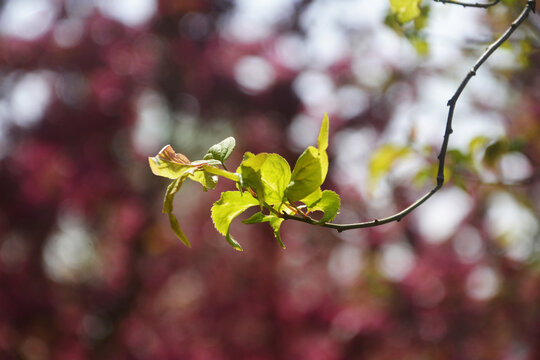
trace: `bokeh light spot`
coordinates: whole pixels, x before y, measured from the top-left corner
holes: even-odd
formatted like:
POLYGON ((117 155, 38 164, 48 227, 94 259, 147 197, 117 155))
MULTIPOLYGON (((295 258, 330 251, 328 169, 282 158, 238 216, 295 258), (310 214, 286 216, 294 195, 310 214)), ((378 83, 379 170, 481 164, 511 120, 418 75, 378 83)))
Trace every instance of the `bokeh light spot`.
POLYGON ((442 243, 454 233, 470 210, 472 205, 472 201, 466 193, 457 188, 447 188, 438 192, 429 202, 418 208, 414 215, 420 231, 427 242, 435 244, 442 243))
POLYGON ((53 22, 56 16, 56 9, 53 2, 45 0, 9 0, 5 3, 4 8, 0 14, 0 32, 5 35, 19 38, 25 40, 34 40, 45 34, 49 29, 53 22))
POLYGON ((156 0, 100 0, 98 4, 100 11, 105 15, 123 23, 128 26, 135 27, 143 24, 150 20, 150 19, 155 13, 157 9, 157 5, 156 0))
POLYGON ((416 261, 414 252, 407 244, 400 242, 385 245, 382 249, 382 253, 379 265, 382 274, 390 280, 395 281, 400 281, 406 277, 412 269, 416 261))
POLYGON ((267 61, 260 57, 252 56, 247 56, 240 59, 236 64, 234 70, 236 82, 248 93, 257 93, 265 90, 275 81, 275 72, 272 66, 267 61))
POLYGON ((482 301, 487 300, 491 298, 497 293, 499 286, 499 280, 497 275, 493 269, 487 266, 478 266, 469 274, 466 280, 466 290, 468 295, 473 299, 482 301))
POLYGON ((58 21, 54 27, 53 36, 55 41, 60 47, 67 48, 72 47, 78 44, 82 37, 84 30, 82 21, 75 19, 65 19, 67 20, 58 21))
POLYGON ((15 124, 25 127, 31 126, 41 119, 51 99, 52 91, 49 83, 47 74, 42 72, 36 72, 23 75, 14 85, 10 98, 10 108, 12 117, 15 124))
POLYGON ((63 215, 59 220, 59 225, 57 231, 51 234, 46 243, 43 253, 43 261, 46 272, 51 279, 63 283, 76 283, 83 282, 90 279, 96 272, 98 259, 95 248, 90 233, 81 218, 73 215, 63 215))

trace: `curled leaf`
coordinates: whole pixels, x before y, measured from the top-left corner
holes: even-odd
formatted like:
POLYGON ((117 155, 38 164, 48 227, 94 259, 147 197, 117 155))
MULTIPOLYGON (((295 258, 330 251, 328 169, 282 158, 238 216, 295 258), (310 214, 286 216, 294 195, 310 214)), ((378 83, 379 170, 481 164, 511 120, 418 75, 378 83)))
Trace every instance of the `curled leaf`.
POLYGON ((151 170, 155 175, 175 179, 181 177, 184 173, 195 166, 189 160, 185 155, 175 152, 171 145, 166 145, 156 156, 148 158, 151 170))
POLYGON ((181 229, 178 221, 172 212, 173 210, 173 202, 175 194, 178 192, 186 176, 183 176, 177 179, 176 179, 168 186, 164 201, 163 212, 167 214, 169 218, 170 225, 174 232, 177 236, 186 246, 191 247, 191 245, 189 241, 184 233, 181 229))

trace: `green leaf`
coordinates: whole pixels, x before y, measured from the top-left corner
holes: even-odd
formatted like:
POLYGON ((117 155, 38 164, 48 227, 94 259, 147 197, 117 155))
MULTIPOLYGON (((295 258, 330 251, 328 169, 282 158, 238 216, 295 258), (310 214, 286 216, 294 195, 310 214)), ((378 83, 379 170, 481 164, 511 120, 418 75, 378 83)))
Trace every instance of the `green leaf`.
POLYGON ((280 234, 280 227, 284 219, 272 214, 268 215, 264 215, 263 213, 259 212, 245 220, 241 223, 248 224, 254 224, 258 223, 269 222, 269 224, 272 228, 276 239, 281 247, 285 250, 285 247, 282 241, 280 234))
POLYGON ((313 204, 314 204, 320 200, 322 196, 322 192, 320 188, 317 188, 316 190, 302 199, 300 201, 307 205, 308 207, 313 204))
POLYGON ((256 213, 247 219, 243 220, 242 223, 247 224, 254 224, 266 222, 270 221, 271 216, 269 215, 265 215, 261 212, 258 212, 256 213))
POLYGON ((284 196, 285 190, 290 181, 291 173, 290 167, 286 160, 277 154, 262 153, 255 155, 248 153, 239 168, 242 178, 242 185, 245 187, 251 187, 255 192, 261 201, 268 203, 270 205, 281 204, 284 196))
POLYGON ((411 153, 411 150, 407 147, 388 144, 377 149, 372 156, 369 163, 369 182, 371 187, 373 188, 377 185, 378 181, 390 171, 395 161, 406 156, 411 153))
POLYGON ((264 198, 264 191, 260 171, 263 164, 266 160, 268 153, 262 153, 255 155, 251 153, 246 153, 243 160, 238 169, 237 172, 241 174, 241 179, 242 181, 241 186, 245 188, 252 188, 260 199, 262 202, 264 198))
POLYGON ((291 180, 285 191, 285 195, 289 201, 293 202, 301 200, 319 188, 322 183, 322 173, 320 156, 318 149, 310 145, 300 156, 297 161, 291 175, 291 180))
POLYGON ((187 247, 191 247, 191 245, 185 234, 184 234, 179 225, 178 221, 175 216, 171 213, 168 213, 170 224, 171 227, 177 236, 187 247))
POLYGON ((186 177, 187 176, 183 176, 173 181, 173 182, 168 186, 165 197, 163 209, 163 212, 168 214, 170 225, 173 230, 177 236, 186 246, 191 247, 190 243, 186 236, 181 229, 177 219, 172 213, 173 209, 173 200, 175 195, 179 190, 186 177))
POLYGON ((285 249, 285 247, 282 241, 280 234, 280 227, 284 219, 276 216, 272 216, 272 217, 269 222, 269 223, 273 230, 274 234, 274 235, 280 246, 284 249, 285 249))
POLYGON ((328 190, 324 190, 321 197, 319 201, 308 207, 309 211, 320 211, 324 212, 323 217, 318 221, 321 223, 332 221, 336 217, 339 212, 341 203, 340 198, 338 194, 332 191, 328 190))
POLYGON ((218 232, 225 236, 230 245, 237 250, 242 251, 242 248, 239 243, 231 237, 229 231, 231 223, 235 217, 250 207, 258 205, 259 201, 248 193, 247 192, 243 193, 236 191, 228 191, 221 194, 221 198, 212 206, 211 215, 214 225, 218 232))
POLYGON ((236 143, 234 137, 228 137, 219 143, 214 145, 210 147, 203 159, 206 160, 214 159, 219 161, 222 165, 229 158, 234 149, 236 143))
POLYGON ((148 158, 151 170, 155 175, 175 179, 181 177, 185 172, 195 167, 184 154, 176 153, 170 145, 166 145, 156 156, 148 158))
POLYGON ((328 147, 329 141, 328 143, 329 131, 329 118, 327 114, 325 114, 322 122, 321 125, 318 137, 318 142, 317 144, 320 151, 325 151, 328 147))
POLYGON ((394 14, 399 22, 403 24, 416 18, 421 15, 420 6, 422 0, 390 0, 391 9, 394 14))
POLYGON ((491 167, 495 166, 496 162, 504 155, 510 150, 510 141, 506 138, 501 138, 496 141, 491 143, 486 149, 483 157, 483 161, 485 165, 491 167))
POLYGON ((474 137, 470 142, 468 146, 468 152, 471 154, 475 153, 479 150, 484 148, 486 144, 488 144, 490 140, 488 137, 481 135, 474 137))
POLYGON ((318 137, 318 141, 317 143, 319 152, 321 167, 321 184, 323 183, 326 177, 328 170, 329 163, 328 156, 326 151, 328 147, 329 141, 328 139, 329 135, 329 116, 325 113, 321 126, 318 137))
POLYGON ((216 187, 218 180, 218 176, 212 174, 205 171, 200 170, 198 171, 193 172, 193 174, 189 175, 189 179, 198 182, 203 186, 203 190, 205 191, 212 190, 216 187))
POLYGON ((277 154, 269 154, 260 169, 260 177, 264 193, 264 201, 270 205, 281 204, 284 197, 285 190, 291 179, 291 170, 289 164, 284 158, 277 154))
POLYGON ((182 184, 185 179, 185 177, 180 178, 176 179, 168 186, 165 196, 163 209, 163 213, 171 213, 173 210, 173 202, 175 194, 178 192, 182 184))

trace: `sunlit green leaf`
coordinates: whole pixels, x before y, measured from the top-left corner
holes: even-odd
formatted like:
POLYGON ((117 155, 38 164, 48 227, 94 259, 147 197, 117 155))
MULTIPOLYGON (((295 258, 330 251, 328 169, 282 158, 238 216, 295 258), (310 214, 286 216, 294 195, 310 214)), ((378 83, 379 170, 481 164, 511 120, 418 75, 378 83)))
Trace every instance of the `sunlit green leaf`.
POLYGON ((285 250, 285 247, 281 239, 280 232, 280 227, 284 219, 272 214, 268 215, 264 215, 263 213, 259 212, 245 220, 241 223, 248 224, 254 224, 259 223, 268 222, 272 228, 276 239, 281 247, 285 250))
POLYGON ((280 227, 284 219, 276 216, 274 216, 270 219, 269 223, 273 230, 274 234, 274 235, 280 246, 284 249, 285 249, 285 247, 282 241, 280 233, 280 227))
POLYGON ((218 176, 214 175, 211 174, 205 171, 200 170, 195 172, 191 175, 189 175, 189 179, 198 182, 203 186, 203 191, 212 190, 216 187, 218 180, 218 176))
POLYGON ((230 156, 234 149, 236 143, 234 137, 228 137, 219 143, 214 145, 210 147, 203 159, 206 160, 213 159, 217 160, 223 164, 230 156))
POLYGON ((179 225, 178 221, 175 216, 172 213, 168 213, 169 221, 170 221, 170 225, 174 232, 177 236, 187 247, 191 247, 191 245, 185 234, 184 234, 179 225))
POLYGON ((391 169, 395 161, 410 154, 411 150, 407 147, 388 144, 377 149, 372 156, 369 163, 369 180, 371 188, 375 187, 379 180, 387 174, 391 169))
POLYGON ((411 37, 409 40, 415 49, 418 55, 423 56, 427 56, 429 52, 429 44, 425 39, 418 37, 411 37))
POLYGON ((468 148, 469 153, 474 153, 485 146, 489 141, 489 138, 485 136, 482 135, 474 137, 469 143, 468 148))
POLYGON ((326 151, 328 147, 329 127, 329 118, 327 114, 325 114, 319 131, 318 140, 317 144, 319 152, 319 157, 321 165, 321 184, 323 183, 327 175, 329 162, 328 161, 328 156, 326 151))
POLYGON ((291 171, 288 162, 280 156, 276 154, 268 154, 266 160, 262 165, 260 169, 260 173, 264 194, 264 201, 270 205, 279 204, 283 201, 285 190, 291 179, 291 171))
POLYGON ((424 29, 429 23, 429 16, 431 7, 429 6, 421 6, 420 8, 421 14, 417 17, 414 20, 414 33, 418 34, 419 32, 420 31, 424 29))
POLYGON ((458 149, 450 149, 447 151, 447 155, 452 162, 457 165, 460 164, 467 164, 470 160, 470 159, 469 155, 464 153, 458 149))
POLYGON ((390 0, 391 9, 397 19, 401 23, 405 23, 414 19, 421 15, 420 6, 422 0, 390 0))
POLYGON ((290 166, 284 158, 276 154, 261 153, 256 155, 249 154, 239 168, 242 178, 243 186, 250 187, 254 190, 260 199, 270 205, 279 204, 283 201, 285 189, 290 182, 291 174, 290 166))
POLYGON ((247 224, 254 224, 266 222, 270 221, 271 216, 269 215, 265 215, 261 212, 258 212, 256 213, 247 219, 243 220, 242 223, 247 224))
POLYGON ((163 213, 169 213, 173 211, 173 202, 175 194, 178 192, 182 184, 185 179, 185 177, 180 178, 176 179, 168 186, 165 196, 163 208, 163 213))
POLYGON ((319 150, 324 151, 328 148, 329 126, 329 118, 327 114, 325 114, 320 128, 317 145, 319 150))
POLYGON ((226 236, 226 238, 230 245, 237 250, 241 251, 242 249, 239 243, 234 240, 230 235, 229 231, 231 223, 235 217, 250 207, 258 205, 259 201, 248 193, 247 192, 241 193, 237 191, 228 191, 221 194, 221 198, 212 206, 211 215, 215 227, 221 234, 226 236))
POLYGON ((324 214, 320 221, 322 223, 332 221, 336 217, 339 212, 341 203, 340 198, 338 194, 332 191, 328 190, 324 190, 320 199, 315 203, 307 207, 311 211, 322 211, 324 214))
POLYGON ((322 185, 322 174, 320 157, 318 149, 312 146, 310 146, 301 154, 296 163, 291 175, 291 180, 285 191, 285 196, 292 202, 299 201, 313 192, 322 185))
POLYGON ((190 243, 186 236, 181 229, 177 219, 172 213, 173 209, 173 202, 175 194, 178 192, 186 176, 184 176, 175 180, 168 186, 165 197, 163 209, 163 212, 168 214, 170 225, 173 230, 177 236, 186 246, 191 247, 190 243))
POLYGON ((243 187, 253 189, 262 202, 264 199, 264 190, 262 181, 261 176, 261 168, 264 163, 267 159, 268 153, 262 153, 255 155, 251 153, 245 153, 244 158, 237 171, 241 175, 243 187))
POLYGON ((166 145, 156 156, 148 158, 150 167, 152 171, 155 175, 174 179, 181 177, 184 173, 194 167, 189 160, 189 159, 182 154, 176 153, 170 145, 166 145))
POLYGON ((318 187, 315 191, 300 200, 300 201, 307 205, 308 207, 313 204, 320 200, 322 196, 322 190, 319 188, 318 187))
POLYGON ((489 145, 485 150, 483 160, 484 164, 491 167, 495 165, 498 160, 505 154, 509 151, 510 145, 510 141, 506 138, 501 138, 494 142, 489 145))

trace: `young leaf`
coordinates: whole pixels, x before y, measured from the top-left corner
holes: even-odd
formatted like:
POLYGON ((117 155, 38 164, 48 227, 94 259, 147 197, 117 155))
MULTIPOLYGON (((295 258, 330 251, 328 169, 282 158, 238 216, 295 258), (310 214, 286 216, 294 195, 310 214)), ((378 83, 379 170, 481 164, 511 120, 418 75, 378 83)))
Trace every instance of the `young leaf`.
POLYGON ((322 122, 318 137, 318 144, 317 142, 320 157, 321 167, 321 184, 323 183, 327 175, 329 162, 328 161, 328 156, 326 150, 328 148, 329 126, 329 119, 327 114, 325 114, 322 122))
POLYGON ((232 247, 239 251, 243 250, 239 243, 231 237, 229 231, 231 223, 235 217, 250 207, 258 205, 259 201, 248 193, 247 192, 241 193, 237 191, 228 191, 221 194, 221 198, 212 206, 211 215, 215 228, 223 235, 225 235, 227 240, 232 247))
POLYGON ((191 175, 189 175, 189 178, 194 181, 198 182, 203 186, 203 190, 205 191, 212 190, 216 187, 218 180, 218 176, 217 176, 205 171, 199 170, 200 171, 196 171, 191 175))
POLYGON ((320 188, 317 188, 316 190, 302 199, 300 201, 307 205, 309 209, 310 205, 314 204, 320 200, 322 196, 322 192, 320 188))
POLYGON ((171 213, 168 213, 169 221, 170 221, 170 225, 176 235, 187 247, 191 247, 191 245, 185 234, 184 234, 179 225, 178 221, 175 216, 171 213))
POLYGON ((510 141, 506 138, 501 138, 488 145, 486 149, 482 160, 484 164, 492 168, 500 158, 509 151, 510 141))
POLYGON ((280 227, 284 219, 276 216, 272 216, 272 217, 269 222, 269 223, 273 230, 274 234, 274 235, 280 246, 284 249, 285 249, 285 247, 282 241, 280 234, 280 227))
POLYGON ((271 216, 269 215, 265 215, 261 212, 258 212, 256 213, 247 219, 243 220, 242 223, 247 224, 254 224, 266 222, 270 221, 271 216))
POLYGON ((265 215, 259 212, 245 220, 241 223, 248 224, 253 224, 265 222, 269 222, 269 223, 273 230, 276 239, 281 247, 285 250, 285 247, 281 239, 280 233, 280 229, 281 223, 285 220, 277 216, 271 214, 269 215, 265 215))
POLYGON ((181 177, 181 178, 176 179, 172 182, 171 182, 167 188, 167 190, 165 196, 163 208, 163 213, 171 213, 173 210, 173 202, 175 194, 178 192, 182 184, 185 179, 185 177, 181 177))
POLYGON ((391 9, 394 14, 399 22, 403 24, 416 18, 421 15, 420 6, 422 0, 390 0, 391 9))
POLYGON ((264 201, 270 205, 281 204, 283 200, 285 190, 291 179, 291 172, 289 164, 284 158, 277 154, 268 154, 260 169, 260 177, 264 194, 264 201))
POLYGON ((372 156, 369 163, 369 179, 370 185, 373 189, 379 180, 390 171, 395 161, 410 154, 411 150, 407 147, 388 144, 377 149, 372 156))
POLYGON ((266 159, 268 155, 267 153, 262 153, 255 155, 251 153, 247 153, 244 155, 244 159, 237 170, 240 175, 241 173, 242 187, 247 188, 253 189, 262 202, 264 198, 264 193, 262 181, 261 176, 261 168, 266 159))
POLYGON ((327 114, 325 114, 323 120, 321 124, 321 127, 319 132, 317 145, 320 151, 324 151, 328 148, 329 126, 329 118, 327 114))
POLYGON ((323 217, 318 222, 323 223, 331 221, 336 217, 339 212, 341 203, 340 198, 338 194, 332 191, 328 190, 324 190, 321 197, 319 201, 312 205, 307 207, 311 211, 321 211, 324 213, 323 217))
POLYGON ((214 145, 210 147, 203 159, 206 160, 214 159, 219 161, 222 165, 229 158, 235 146, 235 139, 232 137, 228 137, 219 143, 214 145))
POLYGON ((186 177, 187 176, 183 176, 177 179, 176 179, 168 186, 165 197, 163 209, 163 213, 168 214, 170 225, 173 230, 177 236, 186 246, 191 247, 190 243, 186 236, 181 229, 177 219, 172 213, 173 209, 173 200, 175 195, 179 190, 186 177))
POLYGON ((262 153, 255 155, 247 153, 244 160, 239 167, 238 171, 241 175, 243 187, 249 187, 253 189, 261 202, 265 202, 270 205, 281 204, 283 200, 285 189, 289 183, 291 176, 291 172, 290 167, 286 160, 277 154, 262 153))
MULTIPOLYGON (((289 201, 293 202, 298 201, 306 197, 315 191, 321 186, 325 179, 328 171, 328 156, 326 150, 328 147, 329 125, 329 119, 326 113, 322 122, 317 141, 318 149, 312 146, 308 147, 300 156, 296 163, 291 176, 291 181, 286 189, 285 194, 289 201)), ((312 201, 317 199, 309 199, 312 201)))
POLYGON ((319 188, 322 183, 322 176, 320 156, 318 150, 314 146, 309 146, 300 156, 297 161, 291 175, 291 180, 285 191, 285 195, 289 201, 293 202, 298 201, 315 191, 319 188))
POLYGON ((185 172, 194 167, 187 157, 180 153, 176 153, 170 145, 166 145, 156 156, 148 158, 150 167, 152 171, 155 175, 174 179, 181 177, 185 172))

